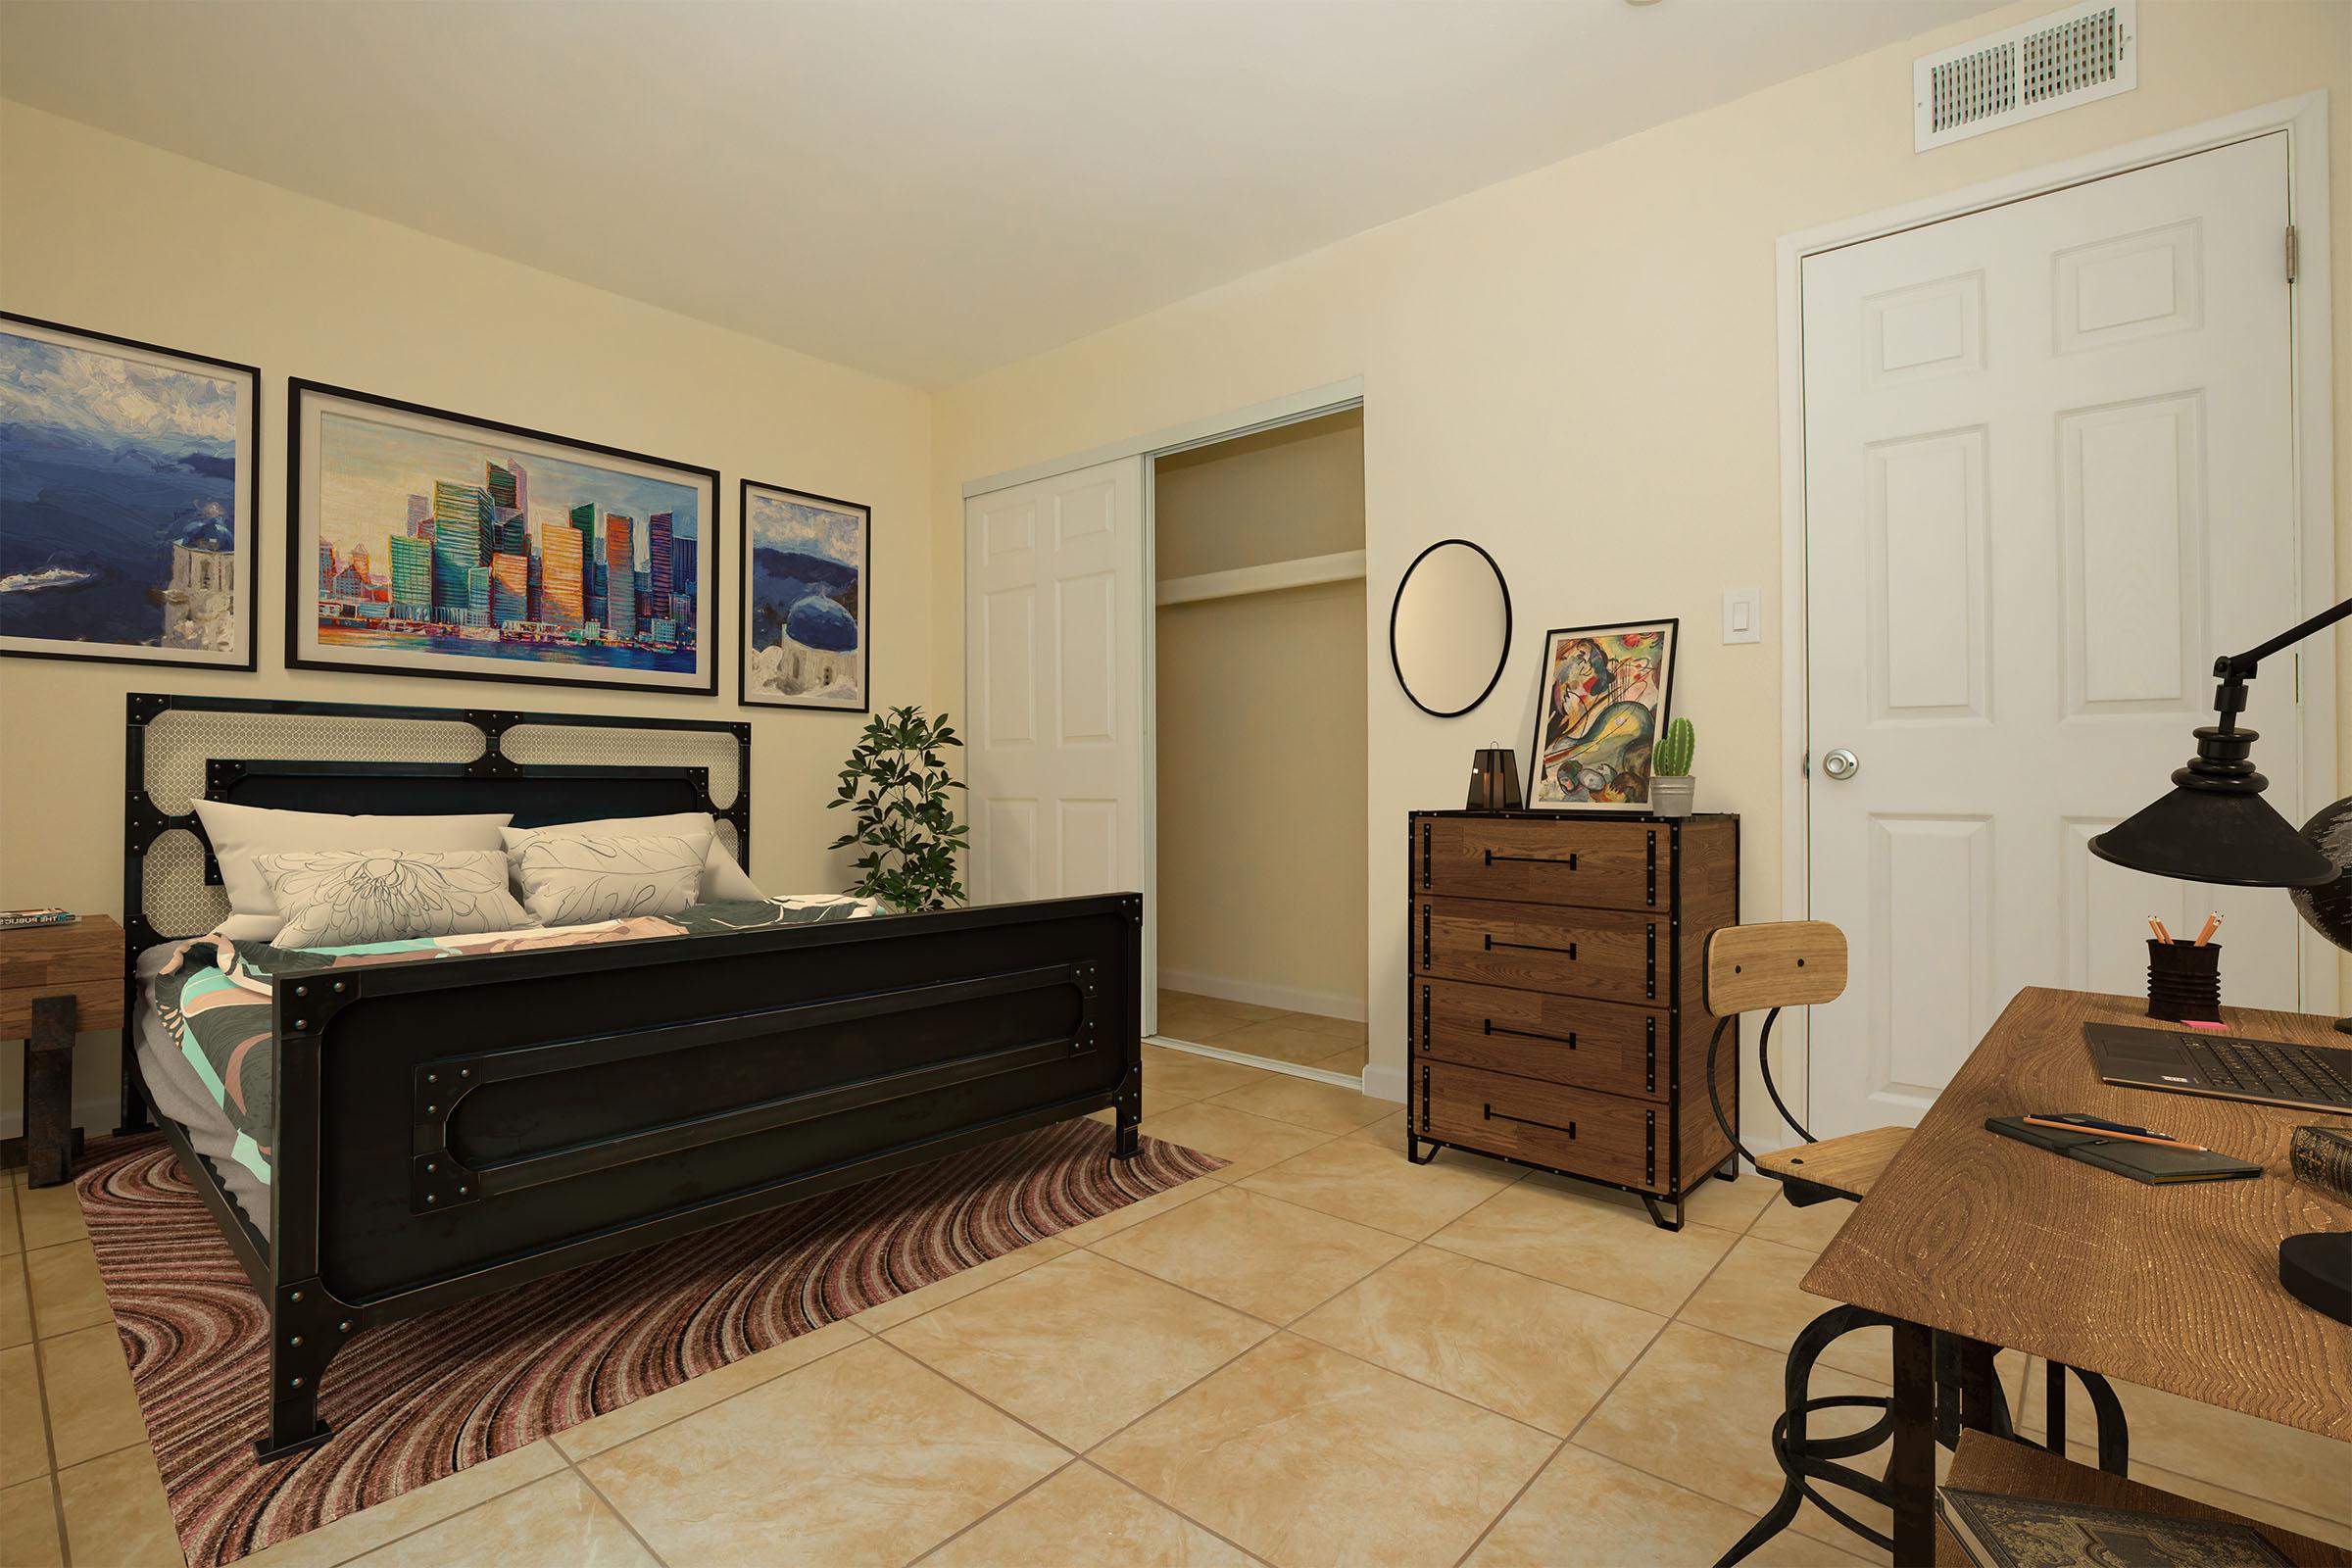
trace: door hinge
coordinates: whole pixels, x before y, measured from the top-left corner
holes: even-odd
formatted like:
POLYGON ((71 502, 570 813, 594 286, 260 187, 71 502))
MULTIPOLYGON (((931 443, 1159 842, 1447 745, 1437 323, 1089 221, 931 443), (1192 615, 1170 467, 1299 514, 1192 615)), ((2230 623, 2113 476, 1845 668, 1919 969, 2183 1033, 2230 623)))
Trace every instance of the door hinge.
POLYGON ((2299 239, 2297 227, 2291 223, 2285 226, 2283 246, 2285 277, 2290 284, 2297 281, 2299 273, 2299 239))

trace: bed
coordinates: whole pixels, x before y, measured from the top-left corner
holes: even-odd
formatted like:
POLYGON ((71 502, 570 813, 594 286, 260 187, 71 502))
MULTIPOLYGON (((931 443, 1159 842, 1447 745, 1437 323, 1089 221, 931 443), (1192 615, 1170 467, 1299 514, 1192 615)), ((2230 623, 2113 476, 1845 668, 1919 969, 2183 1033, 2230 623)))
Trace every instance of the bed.
POLYGON ((396 814, 513 810, 517 828, 685 810, 710 812, 738 864, 750 846, 751 727, 727 721, 320 704, 132 693, 126 710, 124 924, 127 937, 122 1132, 160 1126, 270 1311, 273 1360, 259 1457, 272 1461, 325 1441, 318 1396, 336 1351, 368 1329, 948 1155, 1008 1134, 1109 1107, 1116 1157, 1134 1154, 1141 1109, 1141 896, 1118 894, 883 917, 774 923, 720 913, 686 934, 382 961, 322 963, 243 950, 246 986, 267 1007, 271 1095, 267 1183, 227 1154, 222 1132, 156 1061, 155 974, 178 940, 202 936, 226 906, 194 799, 321 812, 396 814))

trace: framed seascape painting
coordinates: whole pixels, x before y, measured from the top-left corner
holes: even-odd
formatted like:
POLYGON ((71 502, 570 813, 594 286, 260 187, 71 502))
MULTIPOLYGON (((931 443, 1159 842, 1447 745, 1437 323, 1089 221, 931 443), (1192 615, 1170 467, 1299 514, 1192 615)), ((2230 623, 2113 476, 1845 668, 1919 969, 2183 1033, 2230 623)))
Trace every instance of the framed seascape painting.
POLYGON ((1529 806, 1540 808, 1636 810, 1647 808, 1653 744, 1666 723, 1679 622, 1669 619, 1549 630, 1545 635, 1543 685, 1540 692, 1529 785, 1529 806))
POLYGON ((869 712, 868 673, 870 512, 862 505, 745 480, 741 491, 743 605, 738 624, 740 700, 744 705, 869 712))
POLYGON ((0 312, 0 654, 246 670, 257 668, 253 613, 260 374, 251 367, 0 312))
POLYGON ((714 694, 714 552, 702 547, 716 525, 717 473, 710 468, 300 380, 291 381, 287 662, 291 667, 714 694))

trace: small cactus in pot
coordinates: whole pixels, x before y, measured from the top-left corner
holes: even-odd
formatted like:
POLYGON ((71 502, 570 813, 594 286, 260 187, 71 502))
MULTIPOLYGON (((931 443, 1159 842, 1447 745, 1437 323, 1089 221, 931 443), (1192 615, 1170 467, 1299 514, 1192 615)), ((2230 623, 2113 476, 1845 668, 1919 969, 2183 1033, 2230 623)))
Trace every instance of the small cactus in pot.
POLYGON ((1690 771, 1695 746, 1694 727, 1687 716, 1673 719, 1653 752, 1649 801, 1653 811, 1660 816, 1680 817, 1691 814, 1694 784, 1690 771))

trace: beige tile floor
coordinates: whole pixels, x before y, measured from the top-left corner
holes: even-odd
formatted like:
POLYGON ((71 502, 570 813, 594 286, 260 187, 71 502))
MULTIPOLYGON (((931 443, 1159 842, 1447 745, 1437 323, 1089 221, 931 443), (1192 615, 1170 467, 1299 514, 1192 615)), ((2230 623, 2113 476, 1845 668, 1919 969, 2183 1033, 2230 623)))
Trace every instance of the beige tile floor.
POLYGON ((1367 1058, 1367 1035, 1364 1023, 1162 989, 1159 993, 1158 1030, 1161 1036, 1269 1059, 1360 1077, 1367 1058))
MULTIPOLYGON (((1021 1565, 1453 1565, 1705 1564, 1737 1538, 1777 1490, 1766 1445, 1788 1341, 1820 1307, 1795 1283, 1847 1209, 1790 1210, 1755 1177, 1705 1189, 1677 1236, 1606 1194, 1458 1153, 1408 1167, 1397 1107, 1346 1091, 1148 1047, 1146 1129, 1233 1158, 1226 1169, 248 1558, 259 1568, 341 1564, 1021 1565)), ((70 1191, 24 1192, 19 1178, 0 1203, 0 1564, 132 1565, 180 1561, 70 1191)), ((2352 1544, 2352 1446, 2126 1388, 2142 1479, 2352 1544)), ((1879 1555, 1810 1512, 1754 1562, 1839 1566, 1879 1555)), ((1860 1343, 1832 1357, 1816 1392, 1883 1392, 1886 1348, 1860 1343)), ((2011 1387, 2040 1382, 2012 1356, 2011 1387)))

